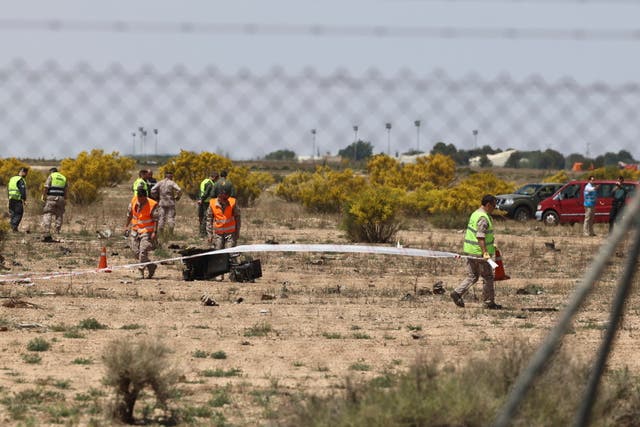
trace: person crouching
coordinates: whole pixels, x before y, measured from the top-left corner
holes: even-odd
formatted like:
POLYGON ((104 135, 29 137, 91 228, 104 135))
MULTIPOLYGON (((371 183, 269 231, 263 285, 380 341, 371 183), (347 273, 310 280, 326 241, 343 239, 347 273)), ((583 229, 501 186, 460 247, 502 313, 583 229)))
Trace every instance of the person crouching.
POLYGON ((141 277, 145 277, 144 272, 146 267, 148 271, 148 279, 152 278, 158 265, 150 262, 149 252, 154 249, 156 241, 158 219, 157 202, 147 197, 147 191, 140 186, 137 190, 128 207, 127 218, 125 235, 129 235, 130 239, 130 246, 137 258, 139 263, 149 263, 138 267, 141 277))

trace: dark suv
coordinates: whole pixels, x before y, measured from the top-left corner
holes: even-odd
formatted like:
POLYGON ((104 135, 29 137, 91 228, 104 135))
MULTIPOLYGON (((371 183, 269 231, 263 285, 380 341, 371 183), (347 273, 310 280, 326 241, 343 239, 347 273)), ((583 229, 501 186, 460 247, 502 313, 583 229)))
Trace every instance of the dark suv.
POLYGON ((497 208, 505 212, 507 217, 521 221, 525 221, 533 218, 536 211, 536 208, 539 202, 553 195, 563 184, 557 183, 534 183, 532 184, 527 184, 517 190, 512 194, 497 195, 497 208))

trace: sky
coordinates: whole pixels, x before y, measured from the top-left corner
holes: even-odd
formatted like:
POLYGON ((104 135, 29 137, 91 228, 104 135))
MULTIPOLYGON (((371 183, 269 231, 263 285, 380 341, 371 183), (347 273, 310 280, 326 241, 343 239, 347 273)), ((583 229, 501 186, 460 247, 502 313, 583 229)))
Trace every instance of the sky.
MULTIPOLYGON (((636 81, 640 73, 639 27, 640 5, 630 1, 509 0, 491 1, 371 0, 367 1, 241 0, 228 1, 206 0, 111 0, 102 2, 82 0, 23 0, 4 3, 0 13, 0 50, 5 63, 19 57, 36 66, 54 58, 62 66, 86 62, 97 67, 105 67, 117 62, 128 68, 150 63, 161 69, 170 69, 178 63, 196 70, 213 64, 230 72, 244 68, 260 73, 279 66, 293 74, 309 66, 321 73, 344 68, 358 75, 373 67, 390 74, 406 68, 422 74, 440 68, 454 79, 474 73, 490 80, 503 72, 518 80, 538 74, 550 81, 569 77, 581 83, 603 82, 614 86, 636 81), (112 31, 116 22, 122 23, 123 31, 112 31), (52 23, 57 23, 58 31, 50 30, 52 23)), ((616 150, 615 144, 601 149, 616 150)), ((599 155, 598 148, 594 146, 592 152, 599 155)))

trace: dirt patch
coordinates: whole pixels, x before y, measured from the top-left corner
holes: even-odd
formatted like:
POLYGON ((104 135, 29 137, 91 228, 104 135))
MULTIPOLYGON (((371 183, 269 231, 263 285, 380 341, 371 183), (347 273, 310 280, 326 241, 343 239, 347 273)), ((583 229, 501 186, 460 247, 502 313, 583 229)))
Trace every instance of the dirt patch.
MULTIPOLYGON (((554 324, 573 289, 603 242, 603 237, 583 238, 579 229, 568 227, 545 228, 534 222, 522 224, 509 221, 497 223, 497 239, 510 280, 496 283, 497 299, 506 309, 498 311, 483 310, 478 287, 465 297, 466 309, 457 308, 447 295, 465 276, 464 261, 453 259, 428 259, 360 254, 273 253, 253 254, 261 260, 263 276, 254 283, 183 281, 181 262, 163 263, 152 280, 140 280, 134 268, 43 279, 33 273, 92 270, 97 267, 101 247, 106 245, 110 267, 133 262, 120 230, 126 199, 113 197, 88 210, 69 213, 59 244, 43 243, 37 233, 11 235, 3 251, 7 261, 20 262, 10 273, 32 274, 30 283, 0 285, 0 294, 16 306, 0 306, 1 343, 0 394, 4 396, 40 387, 61 393, 68 407, 79 407, 79 396, 94 395, 101 406, 110 396, 98 394, 104 372, 101 356, 107 343, 117 337, 153 336, 165 341, 174 351, 172 361, 182 371, 181 395, 176 404, 182 407, 207 407, 237 425, 254 425, 275 416, 278 403, 304 393, 322 394, 340 392, 347 376, 357 381, 404 370, 420 355, 437 353, 455 365, 519 338, 539 342, 554 324), (39 363, 29 363, 27 344, 37 336, 50 342, 50 350, 39 353, 39 363), (77 329, 79 324, 92 317, 107 329, 77 329), (224 389, 229 403, 212 407, 212 397, 224 389), (112 230, 110 237, 98 239, 95 230, 112 230), (216 304, 203 304, 207 298, 216 304)), ((285 243, 348 243, 337 227, 336 217, 315 217, 301 213, 297 207, 271 200, 267 204, 245 210, 241 243, 264 243, 270 239, 285 243)), ((578 316, 565 341, 579 355, 592 357, 600 341, 616 279, 624 260, 615 257, 578 316)), ((397 236, 404 247, 460 252, 463 231, 435 229, 417 220, 397 236)), ((609 365, 640 369, 635 352, 640 321, 638 296, 633 293, 609 365)), ((169 242, 179 247, 202 245, 196 235, 195 207, 183 200, 179 205, 178 238, 169 242)), ((101 416, 82 409, 66 418, 81 425, 101 416)), ((16 414, 0 404, 0 418, 6 424, 19 424, 16 414)), ((51 422, 51 412, 44 407, 30 414, 43 423, 51 422)), ((174 257, 176 253, 167 247, 154 255, 154 259, 174 257)), ((35 231, 38 217, 27 217, 35 231)), ((598 225, 595 232, 605 236, 604 226, 598 225)))

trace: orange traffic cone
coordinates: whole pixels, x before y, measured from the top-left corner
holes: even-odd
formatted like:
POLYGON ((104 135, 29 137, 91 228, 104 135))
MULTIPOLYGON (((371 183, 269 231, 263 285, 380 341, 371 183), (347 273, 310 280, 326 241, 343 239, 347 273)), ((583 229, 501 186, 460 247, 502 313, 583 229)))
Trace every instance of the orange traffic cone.
POLYGON ((497 264, 497 266, 494 271, 494 280, 497 281, 502 280, 506 280, 510 279, 510 275, 506 275, 500 251, 496 248, 495 255, 495 261, 497 264))
POLYGON ((107 264, 106 247, 102 247, 100 254, 98 268, 100 271, 107 272, 111 272, 111 271, 107 266, 107 264))

